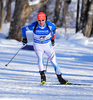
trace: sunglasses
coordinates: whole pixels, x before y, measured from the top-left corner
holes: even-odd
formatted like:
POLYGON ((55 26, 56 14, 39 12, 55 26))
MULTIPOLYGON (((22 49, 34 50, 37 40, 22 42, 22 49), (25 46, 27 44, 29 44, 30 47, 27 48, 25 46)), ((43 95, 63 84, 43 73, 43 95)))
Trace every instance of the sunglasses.
POLYGON ((37 20, 40 21, 46 21, 44 20, 37 20))

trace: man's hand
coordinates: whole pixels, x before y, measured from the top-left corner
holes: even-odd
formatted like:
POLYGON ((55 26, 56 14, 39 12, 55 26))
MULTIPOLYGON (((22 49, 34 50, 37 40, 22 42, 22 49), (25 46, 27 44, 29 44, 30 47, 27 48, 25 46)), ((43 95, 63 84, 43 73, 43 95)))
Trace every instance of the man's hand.
POLYGON ((51 41, 53 47, 55 44, 55 40, 54 42, 55 38, 55 36, 54 34, 51 41))
POLYGON ((27 38, 25 37, 23 37, 22 41, 23 45, 27 44, 27 38))
POLYGON ((56 45, 55 44, 55 41, 53 40, 51 40, 52 46, 56 45))

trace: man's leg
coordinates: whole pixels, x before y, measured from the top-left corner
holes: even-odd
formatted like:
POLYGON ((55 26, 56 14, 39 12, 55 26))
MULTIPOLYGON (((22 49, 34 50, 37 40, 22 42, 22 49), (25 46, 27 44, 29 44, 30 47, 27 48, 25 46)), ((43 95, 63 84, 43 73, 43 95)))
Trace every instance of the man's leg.
POLYGON ((38 58, 38 65, 41 78, 41 83, 44 84, 46 83, 46 77, 44 71, 45 70, 43 64, 43 51, 38 50, 36 51, 35 51, 38 58))
POLYGON ((54 48, 49 45, 45 50, 45 52, 48 56, 55 70, 58 80, 61 84, 67 84, 67 81, 62 78, 61 71, 59 64, 57 62, 55 53, 53 49, 54 48))

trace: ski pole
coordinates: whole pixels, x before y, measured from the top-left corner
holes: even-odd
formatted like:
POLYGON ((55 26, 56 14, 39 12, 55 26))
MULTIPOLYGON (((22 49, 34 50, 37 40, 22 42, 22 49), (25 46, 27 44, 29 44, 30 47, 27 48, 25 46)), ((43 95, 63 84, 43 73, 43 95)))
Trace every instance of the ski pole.
POLYGON ((46 70, 44 71, 47 71, 47 68, 50 57, 52 56, 54 52, 53 52, 47 60, 46 66, 46 70))
POLYGON ((18 53, 24 46, 24 44, 17 52, 11 59, 5 66, 9 66, 8 65, 18 53))

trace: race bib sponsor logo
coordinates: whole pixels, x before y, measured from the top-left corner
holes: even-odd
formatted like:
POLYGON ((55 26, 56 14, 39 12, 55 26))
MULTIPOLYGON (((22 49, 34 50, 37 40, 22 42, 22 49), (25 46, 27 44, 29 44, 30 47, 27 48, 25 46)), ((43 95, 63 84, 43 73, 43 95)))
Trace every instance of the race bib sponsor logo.
POLYGON ((36 30, 36 33, 48 33, 50 31, 46 30, 36 30))

